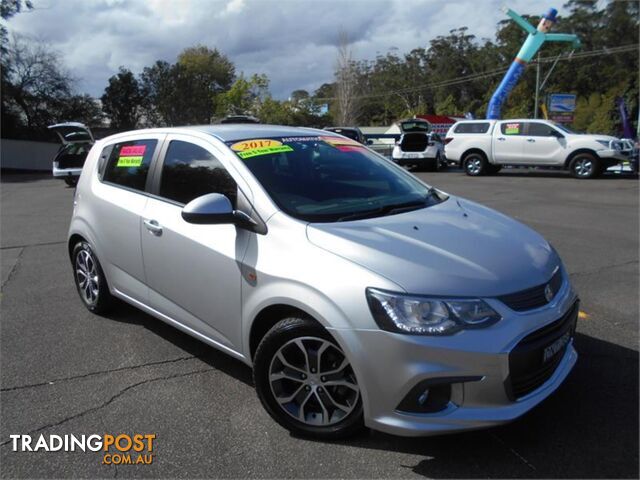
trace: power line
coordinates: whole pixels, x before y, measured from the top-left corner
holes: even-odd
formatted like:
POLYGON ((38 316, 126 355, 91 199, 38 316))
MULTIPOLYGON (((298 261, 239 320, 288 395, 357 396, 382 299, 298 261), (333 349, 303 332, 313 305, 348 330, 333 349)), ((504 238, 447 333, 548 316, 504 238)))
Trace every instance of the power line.
MULTIPOLYGON (((359 99, 385 97, 398 94, 415 92, 423 90, 455 85, 497 76, 507 71, 509 67, 506 67, 453 78, 439 82, 424 84, 411 87, 372 94, 361 95, 353 98, 359 99)), ((591 57, 629 52, 639 48, 639 44, 630 44, 617 47, 605 47, 600 49, 575 53, 574 52, 558 56, 541 57, 530 64, 535 65, 538 61, 541 63, 548 63, 560 60, 565 61, 577 60, 591 57)), ((317 98, 316 101, 321 101, 336 100, 338 97, 325 97, 321 98, 317 98)))

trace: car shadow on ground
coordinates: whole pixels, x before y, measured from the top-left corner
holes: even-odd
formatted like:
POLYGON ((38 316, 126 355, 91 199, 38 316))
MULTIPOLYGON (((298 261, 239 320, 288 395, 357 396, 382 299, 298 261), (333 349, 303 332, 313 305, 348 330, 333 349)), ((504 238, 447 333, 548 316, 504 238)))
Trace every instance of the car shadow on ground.
MULTIPOLYGON (((402 465, 408 472, 434 478, 638 478, 638 352, 621 346, 578 333, 575 342, 579 355, 578 363, 564 384, 551 396, 523 417, 505 426, 459 434, 412 438, 394 436, 368 430, 353 438, 338 443, 350 448, 396 452, 424 458, 402 465)), ((241 362, 126 304, 122 305, 106 317, 111 321, 140 325, 215 368, 248 385, 253 386, 251 369, 241 362)))
POLYGON ((253 387, 252 370, 242 362, 202 342, 126 303, 117 301, 117 306, 109 314, 101 315, 109 321, 113 321, 141 326, 191 355, 203 361, 212 367, 233 377, 249 386, 253 387))

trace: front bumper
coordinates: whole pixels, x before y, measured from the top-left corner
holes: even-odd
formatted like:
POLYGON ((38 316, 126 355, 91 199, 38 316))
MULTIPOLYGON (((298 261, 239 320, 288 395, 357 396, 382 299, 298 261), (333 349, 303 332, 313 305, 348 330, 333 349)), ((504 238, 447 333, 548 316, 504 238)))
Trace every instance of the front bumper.
POLYGON ((628 161, 630 158, 630 152, 625 150, 607 149, 599 150, 596 152, 600 158, 606 161, 612 165, 619 162, 628 161))
POLYGON ((560 386, 576 362, 578 356, 571 340, 558 356, 557 365, 550 376, 532 391, 514 400, 510 391, 510 353, 528 335, 563 318, 576 305, 577 297, 565 275, 564 285, 553 301, 546 306, 526 312, 514 312, 497 300, 485 299, 504 319, 487 329, 467 330, 451 336, 433 337, 396 334, 379 330, 337 330, 333 332, 344 346, 349 346, 350 357, 361 388, 366 425, 374 429, 397 435, 422 436, 483 428, 512 421, 522 415, 541 402, 560 386), (451 382, 451 397, 445 408, 433 413, 410 413, 401 411, 397 408, 417 384, 426 380, 435 382, 439 379, 451 382))
POLYGON ((59 177, 61 178, 75 176, 80 176, 82 171, 82 167, 78 168, 59 168, 58 162, 53 162, 53 166, 52 171, 53 177, 59 177))

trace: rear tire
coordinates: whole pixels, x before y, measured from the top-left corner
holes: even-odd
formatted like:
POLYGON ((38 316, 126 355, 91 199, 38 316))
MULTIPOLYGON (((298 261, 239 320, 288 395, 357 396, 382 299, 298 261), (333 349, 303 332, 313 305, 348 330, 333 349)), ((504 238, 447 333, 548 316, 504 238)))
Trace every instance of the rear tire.
POLYGON ((68 185, 70 187, 74 187, 77 185, 78 181, 79 180, 75 177, 65 177, 64 180, 67 186, 68 185))
POLYGON ((296 435, 326 440, 333 440, 354 435, 364 427, 362 402, 359 388, 352 368, 343 352, 327 331, 311 318, 294 318, 281 319, 261 340, 254 357, 254 384, 261 403, 275 421, 296 435))
POLYGON ((77 289, 81 299, 86 308, 93 313, 98 314, 103 314, 108 312, 114 304, 115 299, 110 293, 106 278, 99 262, 91 246, 85 241, 80 241, 74 247, 72 254, 72 264, 74 271, 74 278, 77 289))
POLYGON ((464 166, 465 173, 470 176, 478 176, 485 175, 487 172, 488 163, 485 156, 482 154, 474 152, 466 155, 463 162, 464 166))
POLYGON ((601 167, 599 159, 594 154, 586 153, 579 153, 571 160, 569 168, 571 173, 575 178, 582 179, 589 179, 596 178, 601 172, 601 167))

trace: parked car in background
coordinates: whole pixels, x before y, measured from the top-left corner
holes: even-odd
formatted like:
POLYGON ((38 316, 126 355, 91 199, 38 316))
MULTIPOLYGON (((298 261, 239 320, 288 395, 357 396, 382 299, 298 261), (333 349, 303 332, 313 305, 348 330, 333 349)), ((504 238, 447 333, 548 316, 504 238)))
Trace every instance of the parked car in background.
POLYGON ((52 172, 54 177, 64 180, 67 185, 72 186, 76 185, 87 155, 89 151, 94 143, 94 138, 89 128, 82 123, 74 122, 67 122, 49 126, 48 128, 57 134, 62 144, 59 150, 53 160, 53 165, 52 172))
POLYGON ((628 147, 624 142, 612 136, 576 133, 564 126, 547 120, 512 119, 508 120, 466 120, 455 123, 445 137, 445 149, 447 160, 460 163, 468 175, 475 176, 497 173, 503 166, 531 166, 556 168, 569 170, 574 177, 584 179, 597 177, 608 168, 628 159, 628 147))
POLYGON ((260 123, 259 119, 255 117, 247 115, 230 115, 220 120, 220 124, 256 124, 260 123))
POLYGON ((253 367, 253 382, 263 406, 275 421, 295 434, 328 440, 351 435, 365 426, 397 435, 426 435, 482 428, 515 420, 545 399, 562 384, 578 358, 573 342, 580 302, 557 252, 544 238, 523 224, 479 204, 444 193, 353 140, 322 130, 269 125, 210 126, 165 128, 120 133, 95 143, 79 180, 68 237, 68 252, 79 297, 89 311, 100 314, 124 301, 253 367))
POLYGON ((365 137, 361 130, 357 127, 325 127, 324 130, 336 133, 342 135, 346 137, 354 140, 362 144, 366 143, 365 137))
POLYGON ((413 167, 424 170, 432 171, 436 171, 447 166, 444 150, 444 144, 440 136, 436 133, 431 131, 431 124, 425 120, 419 119, 410 119, 399 123, 401 134, 400 139, 392 151, 392 160, 400 165, 413 167))

